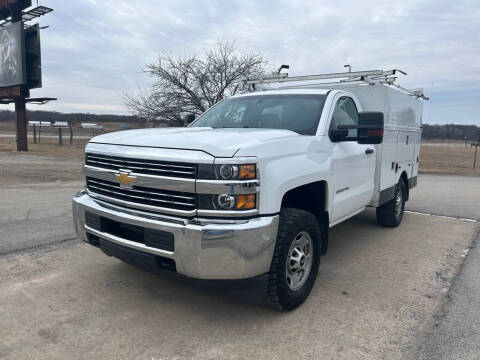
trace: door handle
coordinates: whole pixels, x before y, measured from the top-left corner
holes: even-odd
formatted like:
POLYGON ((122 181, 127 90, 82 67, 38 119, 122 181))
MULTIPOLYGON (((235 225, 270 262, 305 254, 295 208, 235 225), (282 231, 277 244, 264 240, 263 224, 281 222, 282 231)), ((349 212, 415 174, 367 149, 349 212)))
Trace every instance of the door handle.
POLYGON ((374 153, 374 149, 372 148, 368 148, 365 150, 365 154, 370 154, 374 153))

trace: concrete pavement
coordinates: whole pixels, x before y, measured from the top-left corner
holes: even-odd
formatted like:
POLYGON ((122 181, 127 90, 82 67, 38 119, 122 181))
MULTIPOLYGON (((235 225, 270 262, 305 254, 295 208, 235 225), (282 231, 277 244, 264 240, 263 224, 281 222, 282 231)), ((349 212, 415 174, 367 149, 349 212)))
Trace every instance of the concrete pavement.
MULTIPOLYGON (((471 248, 465 255, 466 260, 448 292, 445 304, 436 312, 434 319, 418 353, 418 359, 439 360, 443 359, 460 360, 480 359, 480 283, 479 279, 480 269, 480 250, 478 233, 480 229, 480 223, 477 223, 476 235, 471 248)), ((412 211, 429 211, 433 213, 461 218, 468 218, 480 220, 480 177, 470 177, 448 176, 442 177, 425 175, 420 178, 419 186, 408 207, 412 211), (441 193, 438 197, 431 196, 432 193, 441 193)))
POLYGON ((420 212, 456 217, 460 217, 480 220, 480 177, 458 176, 420 175, 418 179, 418 186, 413 189, 411 198, 407 204, 407 209, 420 212))
POLYGON ((76 238, 73 227, 71 205, 71 198, 83 185, 84 181, 60 182, 21 185, 0 187, 1 198, 0 207, 0 254, 13 251, 76 238))
POLYGON ((480 239, 477 237, 474 248, 472 248, 460 273, 455 279, 449 292, 447 301, 443 308, 436 315, 436 320, 431 332, 426 338, 425 342, 419 352, 419 359, 428 360, 443 360, 480 359, 480 284, 479 280, 480 268, 480 247, 478 243, 480 239))
POLYGON ((74 241, 51 247, 3 256, 0 260, 0 301, 2 312, 0 338, 1 358, 22 359, 32 357, 47 359, 75 358, 198 359, 289 359, 293 358, 316 359, 402 359, 416 346, 417 330, 430 319, 442 296, 442 290, 452 279, 462 259, 460 255, 469 244, 474 228, 472 223, 455 220, 406 214, 403 227, 391 230, 376 226, 373 210, 332 228, 330 253, 322 259, 319 276, 309 299, 301 308, 289 313, 281 313, 265 306, 246 303, 224 296, 221 290, 213 292, 199 283, 168 273, 156 274, 132 267, 102 253, 89 245, 74 241))
MULTIPOLYGON (((0 358, 13 359, 33 358, 44 359, 84 358, 189 359, 240 359, 247 358, 270 359, 400 359, 416 357, 419 345, 426 338, 445 299, 444 289, 449 288, 463 261, 464 250, 470 246, 478 226, 476 222, 407 213, 401 226, 395 229, 385 229, 376 225, 374 211, 370 210, 332 228, 329 253, 322 260, 318 279, 308 301, 294 312, 282 313, 261 305, 247 303, 227 296, 222 289, 165 272, 158 274, 141 270, 104 255, 96 249, 77 240, 60 242, 30 250, 0 255, 0 358)), ((44 190, 31 191, 28 186, 10 193, 10 202, 2 208, 0 219, 31 198, 36 220, 62 218, 51 230, 37 225, 37 233, 23 238, 31 241, 15 242, 25 217, 19 209, 15 210, 24 217, 19 222, 1 233, 0 244, 9 243, 10 250, 42 242, 32 236, 50 240, 53 233, 63 233, 70 225, 70 198, 80 185, 64 183, 59 186, 47 185, 44 190), (52 210, 43 210, 42 204, 57 198, 52 210)), ((455 191, 442 191, 451 206, 445 212, 437 195, 430 192, 428 213, 441 213, 455 217, 471 217, 473 208, 460 206, 462 199, 473 199, 477 183, 468 178, 459 178, 467 180, 459 188, 470 196, 457 195, 455 191)), ((442 179, 420 176, 418 188, 412 192, 408 208, 413 211, 422 211, 423 201, 416 200, 442 179)), ((0 221, 2 228, 15 219, 8 218, 0 221)))

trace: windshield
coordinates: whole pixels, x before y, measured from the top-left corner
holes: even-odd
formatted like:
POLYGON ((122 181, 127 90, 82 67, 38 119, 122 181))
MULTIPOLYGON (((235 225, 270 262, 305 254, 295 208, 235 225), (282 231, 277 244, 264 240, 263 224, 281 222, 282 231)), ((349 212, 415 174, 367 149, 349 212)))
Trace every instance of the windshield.
POLYGON ((256 128, 279 129, 291 130, 304 135, 314 135, 316 131, 326 96, 314 94, 290 95, 259 95, 231 98, 223 101, 212 108, 201 116, 189 126, 196 127, 229 128, 256 128))

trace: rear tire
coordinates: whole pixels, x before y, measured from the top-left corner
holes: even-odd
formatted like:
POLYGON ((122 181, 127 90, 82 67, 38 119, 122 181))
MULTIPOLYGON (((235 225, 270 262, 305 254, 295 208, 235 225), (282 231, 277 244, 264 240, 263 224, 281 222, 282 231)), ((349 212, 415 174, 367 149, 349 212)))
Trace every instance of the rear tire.
POLYGON ((280 213, 280 219, 276 244, 271 266, 269 273, 267 301, 271 305, 284 310, 291 310, 302 304, 310 293, 317 276, 320 259, 320 253, 322 237, 320 227, 315 216, 311 213, 303 210, 291 208, 283 208, 280 213))
POLYGON ((405 182, 401 178, 399 182, 395 187, 394 196, 390 201, 376 208, 376 214, 377 222, 381 225, 387 227, 393 228, 399 226, 402 220, 404 212, 406 195, 407 194, 405 182))

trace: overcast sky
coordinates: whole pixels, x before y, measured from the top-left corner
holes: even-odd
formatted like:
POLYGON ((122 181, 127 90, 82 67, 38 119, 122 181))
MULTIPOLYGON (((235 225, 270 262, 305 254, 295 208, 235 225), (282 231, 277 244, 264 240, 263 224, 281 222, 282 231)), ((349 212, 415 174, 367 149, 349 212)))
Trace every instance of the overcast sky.
POLYGON ((293 75, 343 71, 343 64, 352 64, 354 70, 399 68, 410 74, 398 83, 411 87, 422 87, 431 100, 425 104, 424 123, 461 123, 480 124, 480 1, 407 0, 397 1, 342 0, 332 1, 256 1, 252 0, 230 1, 176 1, 146 0, 138 1, 106 0, 40 0, 39 4, 54 8, 54 12, 40 19, 40 25, 50 25, 42 34, 43 89, 32 90, 32 96, 58 96, 58 101, 41 107, 30 105, 30 109, 44 109, 66 112, 79 112, 128 114, 120 99, 122 93, 134 91, 139 86, 148 86, 149 80, 141 71, 143 65, 154 60, 162 50, 175 55, 193 54, 214 46, 217 40, 236 40, 239 49, 264 54, 272 66, 290 64, 289 73, 293 75))

